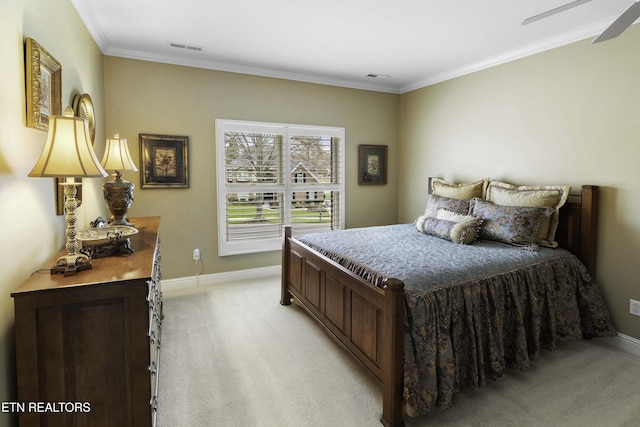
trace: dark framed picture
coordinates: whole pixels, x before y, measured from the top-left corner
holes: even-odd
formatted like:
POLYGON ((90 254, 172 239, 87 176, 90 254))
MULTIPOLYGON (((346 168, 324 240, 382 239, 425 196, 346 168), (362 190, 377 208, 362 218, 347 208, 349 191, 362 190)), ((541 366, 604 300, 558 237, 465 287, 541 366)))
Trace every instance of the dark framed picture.
POLYGON ((188 136, 179 136, 148 134, 139 134, 140 148, 140 176, 141 188, 185 188, 189 187, 188 176, 188 136))
POLYGON ((387 183, 387 145, 359 145, 359 170, 358 183, 361 184, 378 184, 382 185, 387 183))
POLYGON ((33 39, 27 38, 25 42, 26 97, 27 111, 27 126, 43 130, 48 130, 49 115, 62 115, 61 91, 62 79, 62 65, 38 43, 33 39))

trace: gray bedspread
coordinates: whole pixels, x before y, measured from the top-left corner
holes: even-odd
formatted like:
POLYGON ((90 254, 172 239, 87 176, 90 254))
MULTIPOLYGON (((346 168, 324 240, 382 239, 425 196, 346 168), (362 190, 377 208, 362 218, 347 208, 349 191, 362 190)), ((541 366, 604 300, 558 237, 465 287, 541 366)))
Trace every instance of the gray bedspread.
POLYGON ((413 223, 308 234, 297 239, 377 285, 382 287, 386 278, 397 278, 405 283, 406 314, 405 319, 404 391, 405 409, 409 416, 425 415, 435 407, 448 408, 454 394, 462 385, 485 386, 488 379, 505 375, 507 367, 525 370, 539 357, 541 349, 553 349, 557 341, 615 335, 608 311, 596 284, 582 263, 570 253, 562 249, 541 248, 538 253, 491 242, 478 242, 471 245, 462 245, 418 232, 413 223))

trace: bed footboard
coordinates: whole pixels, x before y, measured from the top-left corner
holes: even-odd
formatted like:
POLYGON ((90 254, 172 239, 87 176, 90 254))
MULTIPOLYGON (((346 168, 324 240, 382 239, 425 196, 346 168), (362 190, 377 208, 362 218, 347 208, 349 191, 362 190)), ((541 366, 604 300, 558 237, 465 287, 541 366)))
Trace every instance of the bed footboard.
POLYGON ((381 421, 384 426, 403 426, 403 404, 402 400, 404 351, 404 283, 395 279, 386 280, 384 288, 377 287, 293 238, 290 226, 286 226, 283 246, 281 300, 281 305, 289 305, 294 297, 305 310, 323 326, 331 336, 380 382, 383 388, 383 410, 381 421))

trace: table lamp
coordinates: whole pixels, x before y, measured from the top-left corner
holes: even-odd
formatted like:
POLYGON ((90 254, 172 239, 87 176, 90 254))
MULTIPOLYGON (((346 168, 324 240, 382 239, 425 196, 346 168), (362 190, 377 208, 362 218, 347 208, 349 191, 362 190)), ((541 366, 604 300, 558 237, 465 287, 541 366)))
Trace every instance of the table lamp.
POLYGON ((109 225, 122 225, 133 226, 126 220, 126 214, 133 200, 134 184, 122 179, 122 171, 126 170, 133 171, 138 170, 131 157, 128 148, 126 138, 122 138, 116 133, 113 138, 107 138, 105 152, 101 162, 103 168, 109 170, 114 170, 115 179, 104 184, 103 191, 105 202, 112 216, 109 220, 109 225))
POLYGON ((67 254, 58 258, 56 265, 51 268, 51 273, 62 273, 66 276, 75 275, 78 271, 93 268, 88 256, 78 252, 78 246, 75 227, 76 219, 75 211, 78 205, 76 197, 78 184, 71 178, 98 177, 107 177, 107 173, 99 163, 92 146, 88 125, 86 120, 73 116, 73 110, 67 106, 63 116, 54 115, 49 117, 49 121, 47 139, 41 156, 28 176, 33 177, 54 177, 67 178, 66 182, 59 183, 64 187, 66 233, 66 244, 67 254))

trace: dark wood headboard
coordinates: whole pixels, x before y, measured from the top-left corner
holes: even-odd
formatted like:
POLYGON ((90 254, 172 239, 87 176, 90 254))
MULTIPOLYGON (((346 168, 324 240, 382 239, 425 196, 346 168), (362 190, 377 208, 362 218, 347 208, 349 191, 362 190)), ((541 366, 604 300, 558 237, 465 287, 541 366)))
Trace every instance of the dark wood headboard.
POLYGON ((594 185, 582 185, 580 195, 570 197, 570 201, 563 206, 560 210, 559 225, 556 234, 556 238, 560 246, 570 251, 578 257, 587 268, 593 277, 595 277, 596 267, 597 237, 599 197, 599 187, 594 185))
MULTIPOLYGON (((556 237, 560 247, 567 249, 580 259, 593 277, 595 277, 596 267, 597 236, 599 198, 599 187, 594 185, 582 185, 580 194, 570 196, 569 201, 560 209, 559 222, 556 237)), ((428 193, 431 194, 431 176, 428 180, 428 193)))

